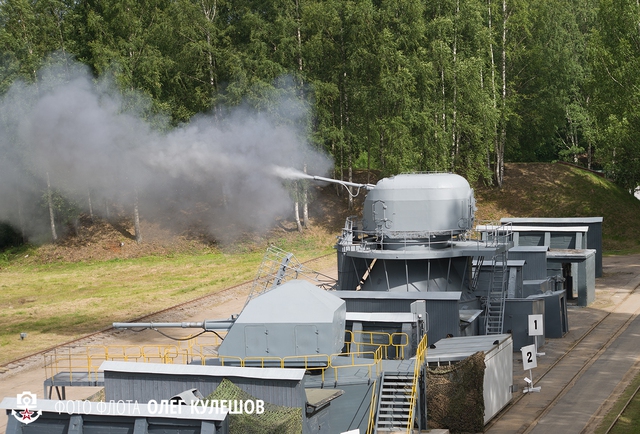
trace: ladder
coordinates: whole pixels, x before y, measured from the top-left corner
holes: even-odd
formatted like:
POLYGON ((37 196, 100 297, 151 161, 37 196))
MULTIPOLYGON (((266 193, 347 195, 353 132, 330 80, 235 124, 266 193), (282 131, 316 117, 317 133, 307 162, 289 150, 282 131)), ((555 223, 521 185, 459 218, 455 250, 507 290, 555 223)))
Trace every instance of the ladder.
POLYGON ((491 281, 486 302, 485 331, 486 335, 503 333, 504 313, 506 293, 507 265, 506 250, 501 250, 495 254, 492 260, 492 268, 491 281))
POLYGON ((408 419, 413 416, 410 411, 412 393, 414 385, 414 372, 383 372, 381 377, 380 390, 377 408, 378 410, 373 433, 406 432, 408 426, 413 426, 413 422, 408 419))
POLYGON ((471 283, 470 287, 471 291, 475 291, 477 289, 478 283, 485 257, 483 256, 479 256, 476 261, 472 261, 472 276, 471 283))

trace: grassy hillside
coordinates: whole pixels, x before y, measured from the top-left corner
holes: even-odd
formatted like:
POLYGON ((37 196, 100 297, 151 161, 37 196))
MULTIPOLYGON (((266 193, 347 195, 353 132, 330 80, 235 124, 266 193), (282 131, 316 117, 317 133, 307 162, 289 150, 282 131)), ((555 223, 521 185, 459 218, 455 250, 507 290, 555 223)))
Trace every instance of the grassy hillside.
POLYGON ((640 201, 611 182, 589 171, 567 165, 557 164, 518 163, 506 165, 503 189, 476 187, 476 196, 478 203, 477 220, 498 220, 502 217, 603 217, 603 248, 605 254, 625 254, 640 251, 640 201))

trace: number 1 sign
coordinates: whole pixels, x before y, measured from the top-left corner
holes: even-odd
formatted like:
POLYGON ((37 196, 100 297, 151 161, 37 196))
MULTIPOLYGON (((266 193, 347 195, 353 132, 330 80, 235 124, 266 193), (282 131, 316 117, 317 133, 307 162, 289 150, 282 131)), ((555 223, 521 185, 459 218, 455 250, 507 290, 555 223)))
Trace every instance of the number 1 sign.
POLYGON ((543 314, 534 314, 532 315, 528 315, 529 332, 529 336, 542 336, 544 333, 543 329, 544 325, 543 320, 543 314))

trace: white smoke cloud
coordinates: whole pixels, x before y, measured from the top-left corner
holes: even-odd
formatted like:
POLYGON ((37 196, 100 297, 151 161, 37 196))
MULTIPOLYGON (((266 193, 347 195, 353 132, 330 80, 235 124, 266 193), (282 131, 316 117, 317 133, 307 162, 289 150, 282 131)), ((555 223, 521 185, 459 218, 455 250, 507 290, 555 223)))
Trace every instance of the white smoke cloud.
POLYGON ((47 232, 47 216, 43 200, 48 173, 53 188, 83 207, 87 207, 89 196, 97 212, 104 203, 129 208, 137 191, 142 218, 173 223, 180 228, 195 222, 206 227, 213 236, 221 237, 233 227, 240 231, 264 229, 272 224, 277 216, 289 214, 292 204, 281 179, 273 175, 273 165, 301 170, 306 163, 309 173, 324 175, 331 169, 331 159, 308 144, 302 126, 309 109, 285 89, 281 89, 281 98, 271 104, 270 114, 243 107, 216 109, 216 115, 199 115, 186 124, 170 129, 165 120, 143 115, 150 112, 142 97, 125 98, 107 81, 95 82, 84 66, 68 65, 64 68, 54 66, 42 72, 40 80, 34 84, 15 83, 0 100, 0 219, 25 230, 32 239, 47 232))

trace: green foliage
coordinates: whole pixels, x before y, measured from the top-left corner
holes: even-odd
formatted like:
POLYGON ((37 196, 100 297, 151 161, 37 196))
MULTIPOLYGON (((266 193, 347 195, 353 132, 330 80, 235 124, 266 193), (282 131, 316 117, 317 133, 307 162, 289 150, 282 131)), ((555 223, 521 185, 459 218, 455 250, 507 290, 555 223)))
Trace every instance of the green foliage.
POLYGON ((638 3, 631 0, 447 0, 433 3, 414 0, 347 1, 289 0, 198 0, 92 0, 80 2, 65 0, 6 0, 0 4, 0 93, 18 79, 33 81, 53 52, 68 54, 89 66, 96 76, 112 75, 124 91, 141 93, 150 99, 150 113, 168 113, 174 126, 198 114, 244 103, 259 110, 271 110, 273 97, 282 92, 281 77, 287 77, 292 93, 312 106, 312 119, 304 119, 308 139, 335 158, 337 174, 354 167, 378 168, 386 175, 406 171, 453 171, 488 184, 501 154, 511 161, 569 161, 604 167, 621 186, 633 189, 640 180, 640 165, 637 161, 640 39, 637 29, 638 3))

